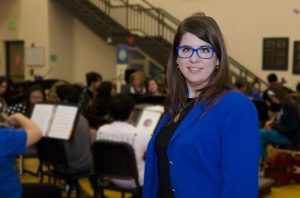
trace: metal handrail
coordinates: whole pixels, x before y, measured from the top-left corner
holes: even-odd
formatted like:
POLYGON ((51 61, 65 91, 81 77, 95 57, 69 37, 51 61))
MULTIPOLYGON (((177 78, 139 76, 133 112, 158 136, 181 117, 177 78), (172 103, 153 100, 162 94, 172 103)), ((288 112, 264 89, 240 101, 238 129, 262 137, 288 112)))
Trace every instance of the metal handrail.
POLYGON ((259 78, 259 77, 249 70, 244 66, 236 60, 230 56, 228 58, 230 64, 234 66, 239 69, 240 73, 240 77, 241 77, 246 80, 246 79, 251 78, 253 83, 254 82, 255 82, 259 84, 261 86, 259 87, 264 86, 265 88, 269 87, 269 84, 265 81, 259 78))
POLYGON ((132 29, 137 29, 139 28, 148 34, 145 36, 160 36, 166 40, 172 42, 175 32, 175 28, 179 25, 179 21, 166 12, 161 9, 155 7, 148 3, 149 7, 147 8, 139 4, 128 4, 128 0, 119 0, 120 4, 116 5, 112 5, 111 1, 103 0, 88 0, 92 3, 123 26, 130 31, 132 29), (174 24, 173 27, 169 24, 174 24), (148 25, 146 28, 146 23, 148 25), (122 17, 119 16, 122 15, 122 17))
POLYGON ((160 8, 158 8, 152 5, 152 4, 145 0, 142 0, 142 2, 143 2, 150 7, 150 8, 155 9, 160 13, 169 20, 171 21, 177 26, 179 25, 180 21, 172 15, 164 10, 160 8))

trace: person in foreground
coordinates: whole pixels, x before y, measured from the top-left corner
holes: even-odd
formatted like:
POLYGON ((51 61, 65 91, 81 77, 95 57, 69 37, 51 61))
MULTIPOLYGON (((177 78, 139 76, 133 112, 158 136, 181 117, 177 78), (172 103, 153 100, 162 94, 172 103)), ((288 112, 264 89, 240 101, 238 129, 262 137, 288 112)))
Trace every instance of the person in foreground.
MULTIPOLYGON (((76 175, 85 174, 91 171, 92 165, 92 157, 90 151, 91 142, 89 130, 89 124, 87 120, 80 114, 76 124, 76 126, 73 132, 72 138, 68 141, 64 141, 64 146, 68 163, 68 173, 76 175)), ((71 104, 75 105, 79 103, 80 96, 76 88, 71 85, 67 84, 65 85, 61 85, 57 87, 57 96, 60 101, 67 104, 71 104)), ((62 169, 57 171, 63 171, 62 169)))
POLYGON ((39 128, 35 123, 20 113, 17 113, 12 115, 8 118, 10 123, 21 127, 23 129, 4 128, 0 128, 0 190, 0 197, 11 198, 20 198, 22 194, 22 191, 17 170, 15 168, 15 160, 17 156, 25 153, 26 147, 32 145, 38 141, 42 136, 41 130, 39 128))
POLYGON ((231 87, 227 54, 222 34, 214 19, 203 14, 195 14, 184 20, 179 26, 175 36, 172 51, 167 70, 167 78, 169 91, 166 109, 167 113, 162 119, 147 147, 143 197, 147 198, 155 197, 160 198, 197 198, 251 198, 258 197, 258 189, 259 141, 259 128, 257 112, 252 102, 240 92, 234 91, 231 87))
MULTIPOLYGON (((130 95, 124 94, 120 94, 112 97, 109 107, 111 116, 113 120, 113 122, 109 124, 106 124, 100 127, 97 132, 97 140, 108 140, 118 142, 126 142, 130 144, 133 148, 135 153, 138 170, 139 182, 142 187, 143 184, 145 163, 144 160, 144 156, 147 145, 150 138, 150 134, 137 128, 128 122, 134 109, 135 105, 134 99, 130 95)), ((132 188, 136 187, 135 183, 132 179, 128 180, 120 179, 112 179, 112 182, 117 186, 128 188, 132 188)))

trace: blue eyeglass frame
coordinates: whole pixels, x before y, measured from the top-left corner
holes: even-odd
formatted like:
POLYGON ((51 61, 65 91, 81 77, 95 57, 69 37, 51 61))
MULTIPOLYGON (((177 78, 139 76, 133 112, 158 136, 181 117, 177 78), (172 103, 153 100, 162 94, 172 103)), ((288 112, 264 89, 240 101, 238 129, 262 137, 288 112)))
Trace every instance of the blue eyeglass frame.
POLYGON ((202 59, 211 59, 213 56, 215 52, 215 48, 211 46, 206 45, 202 46, 201 46, 198 48, 193 48, 189 46, 185 45, 183 46, 178 46, 176 47, 177 55, 178 57, 183 58, 189 58, 193 56, 194 52, 196 52, 197 56, 202 59), (204 47, 209 48, 212 50, 212 54, 211 57, 207 58, 203 58, 198 54, 198 50, 204 47), (188 57, 181 57, 178 52, 181 48, 188 48, 192 50, 193 51, 191 55, 188 57))

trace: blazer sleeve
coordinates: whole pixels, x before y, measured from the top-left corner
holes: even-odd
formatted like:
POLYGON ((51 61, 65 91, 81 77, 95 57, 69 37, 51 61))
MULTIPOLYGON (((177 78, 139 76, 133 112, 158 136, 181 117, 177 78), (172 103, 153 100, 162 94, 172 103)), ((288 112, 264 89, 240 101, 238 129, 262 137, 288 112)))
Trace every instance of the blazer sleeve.
POLYGON ((257 112, 253 103, 247 98, 238 94, 233 94, 225 99, 221 107, 220 119, 222 124, 220 125, 222 133, 221 136, 222 161, 221 162, 223 186, 222 189, 222 198, 251 198, 258 197, 258 175, 259 153, 260 148, 259 139, 259 126, 257 112))

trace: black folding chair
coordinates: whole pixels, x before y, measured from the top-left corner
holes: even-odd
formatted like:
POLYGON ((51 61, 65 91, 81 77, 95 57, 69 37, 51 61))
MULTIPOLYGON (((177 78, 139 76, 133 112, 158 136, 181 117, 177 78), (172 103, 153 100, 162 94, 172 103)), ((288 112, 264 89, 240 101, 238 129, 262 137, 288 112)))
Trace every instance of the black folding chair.
POLYGON ((34 171, 27 169, 26 170, 25 164, 25 160, 29 158, 32 159, 39 157, 37 156, 37 152, 36 147, 34 144, 33 146, 26 148, 25 154, 19 157, 19 172, 22 174, 26 173, 30 174, 34 176, 37 176, 38 174, 38 170, 34 171))
POLYGON ((92 146, 92 151, 94 166, 95 175, 95 179, 93 183, 94 193, 95 197, 97 197, 99 191, 101 193, 101 197, 104 197, 104 189, 114 190, 122 192, 122 198, 126 197, 125 196, 125 192, 133 193, 136 197, 141 197, 141 186, 139 182, 138 172, 134 150, 130 144, 122 142, 117 142, 102 140, 97 140, 92 146), (135 183, 135 188, 126 188, 117 186, 109 179, 133 179, 135 183))
POLYGON ((50 181, 54 180, 54 184, 56 184, 56 179, 64 180, 69 186, 67 193, 67 197, 70 197, 71 193, 74 188, 76 189, 76 198, 79 194, 79 185, 78 180, 81 178, 88 177, 90 176, 90 172, 70 173, 69 168, 68 160, 66 154, 63 140, 58 139, 46 138, 45 137, 37 143, 37 147, 38 157, 40 161, 39 171, 40 173, 40 182, 42 183, 45 175, 49 177, 50 181))
POLYGON ((47 198, 62 198, 61 192, 59 187, 53 184, 46 184, 28 183, 24 183, 23 185, 22 183, 23 189, 23 193, 22 198, 42 198, 40 197, 47 198))

